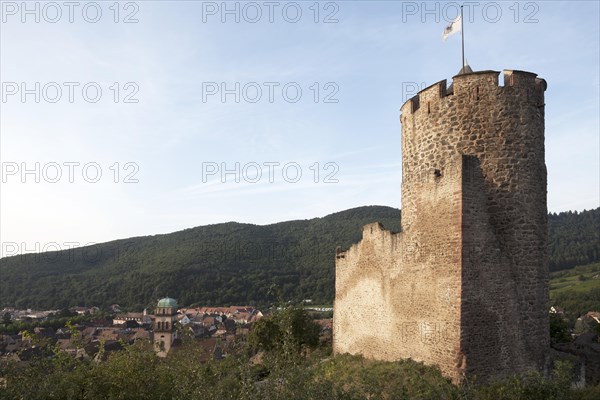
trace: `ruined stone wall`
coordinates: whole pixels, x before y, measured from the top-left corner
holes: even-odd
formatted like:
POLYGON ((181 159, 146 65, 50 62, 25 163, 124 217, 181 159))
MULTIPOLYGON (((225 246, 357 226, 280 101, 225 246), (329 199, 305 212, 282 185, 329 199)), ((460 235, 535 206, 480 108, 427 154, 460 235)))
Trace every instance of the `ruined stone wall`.
POLYGON ((460 346, 460 297, 461 283, 460 260, 460 228, 461 212, 460 189, 462 176, 461 165, 458 161, 444 170, 445 178, 441 179, 431 175, 422 184, 425 189, 413 198, 423 217, 416 221, 413 231, 392 234, 377 223, 365 226, 362 241, 336 257, 336 296, 334 308, 334 350, 339 353, 363 354, 368 357, 387 360, 410 358, 430 364, 439 365, 444 373, 458 379, 455 366, 461 361, 456 359, 460 346))
POLYGON ((455 76, 451 88, 443 80, 422 91, 402 106, 402 233, 396 236, 383 232, 376 235, 391 238, 373 245, 373 237, 367 234, 360 243, 338 257, 336 268, 336 299, 334 321, 334 351, 351 352, 386 359, 410 357, 439 365, 446 374, 455 378, 465 373, 487 378, 541 367, 549 342, 547 325, 548 279, 546 256, 546 171, 544 159, 544 81, 527 72, 505 70, 503 87, 498 84, 498 71, 485 71, 455 76), (399 328, 396 323, 415 318, 417 314, 438 319, 452 328, 443 342, 431 347, 418 342, 394 340, 399 328), (368 330, 358 333, 348 328, 350 317, 347 307, 353 307, 352 316, 369 315, 370 308, 381 308, 391 321, 380 320, 379 331, 368 330), (367 281, 370 286, 368 297, 364 293, 367 281))

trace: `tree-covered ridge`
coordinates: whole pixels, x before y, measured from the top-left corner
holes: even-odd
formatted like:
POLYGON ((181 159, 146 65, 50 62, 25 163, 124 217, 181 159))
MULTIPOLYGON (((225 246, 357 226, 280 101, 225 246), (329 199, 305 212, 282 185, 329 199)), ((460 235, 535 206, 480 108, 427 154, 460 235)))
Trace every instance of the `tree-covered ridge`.
POLYGON ((586 265, 600 260, 600 208, 581 212, 574 211, 562 212, 558 214, 554 213, 550 213, 548 217, 548 239, 549 267, 551 271, 555 271, 572 268, 578 265, 586 265))
POLYGON ((199 303, 205 305, 246 304, 260 305, 271 301, 272 288, 277 287, 284 298, 297 300, 311 299, 316 303, 331 303, 334 296, 334 252, 337 245, 347 247, 361 239, 363 225, 376 221, 382 222, 388 229, 399 231, 400 211, 391 207, 371 206, 343 211, 320 218, 284 222, 262 226, 234 222, 197 227, 169 234, 134 238, 104 243, 76 250, 9 257, 0 260, 0 306, 59 308, 76 305, 93 305, 106 306, 114 303, 138 309, 167 294, 178 299, 181 304, 199 303))
MULTIPOLYGON (((0 262, 0 307, 13 306, 20 308, 62 308, 78 305, 107 306, 114 303, 136 309, 151 306, 154 300, 167 295, 177 298, 181 304, 197 303, 204 305, 251 304, 258 306, 273 301, 273 288, 277 287, 284 299, 295 300, 312 299, 314 303, 331 304, 334 297, 335 247, 347 248, 361 239, 363 225, 378 221, 393 232, 400 230, 400 209, 380 206, 370 206, 347 210, 320 218, 284 222, 262 226, 232 222, 192 228, 169 234, 140 237, 114 241, 78 249, 3 258, 0 262)), ((580 264, 600 261, 600 208, 592 211, 549 214, 549 244, 550 266, 552 270, 570 268, 580 264)))

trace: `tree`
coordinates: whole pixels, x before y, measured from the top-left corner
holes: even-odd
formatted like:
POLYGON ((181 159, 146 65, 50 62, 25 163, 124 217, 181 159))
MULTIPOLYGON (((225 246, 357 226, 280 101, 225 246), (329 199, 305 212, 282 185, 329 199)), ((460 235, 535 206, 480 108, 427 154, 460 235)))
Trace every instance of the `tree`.
POLYGON ((254 349, 259 349, 268 350, 279 349, 285 345, 291 346, 298 351, 304 346, 309 347, 315 347, 319 342, 320 326, 312 321, 308 313, 302 308, 295 306, 289 306, 273 315, 262 319, 256 322, 252 328, 249 337, 249 342, 254 349))
POLYGON ((7 312, 3 315, 2 320, 4 326, 8 326, 11 322, 12 318, 11 314, 8 312, 7 312))
POLYGON ((563 343, 571 341, 571 337, 568 324, 566 320, 560 316, 556 314, 550 314, 550 334, 551 340, 555 343, 563 343))
POLYGON ((267 317, 261 319, 254 323, 250 332, 248 339, 249 343, 253 349, 257 350, 261 349, 269 351, 274 349, 281 341, 282 337, 282 333, 279 325, 274 317, 267 317))
POLYGON ((299 347, 303 346, 314 347, 319 343, 320 326, 314 322, 308 313, 303 308, 292 306, 283 310, 279 316, 279 324, 285 339, 290 341, 299 347))

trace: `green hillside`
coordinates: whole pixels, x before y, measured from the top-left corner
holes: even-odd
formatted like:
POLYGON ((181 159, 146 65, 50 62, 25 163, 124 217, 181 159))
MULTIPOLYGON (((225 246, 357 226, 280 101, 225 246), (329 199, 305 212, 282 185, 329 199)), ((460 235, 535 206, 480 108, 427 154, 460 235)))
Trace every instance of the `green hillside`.
MULTIPOLYGON (((197 227, 169 234, 133 238, 109 242, 74 250, 0 258, 0 307, 8 306, 40 308, 61 308, 76 305, 96 305, 105 306, 115 303, 138 310, 164 295, 175 297, 183 304, 219 305, 248 303, 258 305, 274 301, 278 290, 286 300, 312 299, 316 303, 331 304, 334 297, 334 254, 336 246, 347 247, 360 240, 363 225, 380 220, 387 229, 399 231, 400 211, 391 207, 369 206, 344 211, 321 218, 285 222, 262 226, 234 222, 197 227)), ((592 211, 549 214, 549 250, 551 270, 571 268, 577 265, 600 261, 600 208, 592 211)))
POLYGON ((590 264, 591 265, 580 266, 567 270, 559 271, 551 273, 550 289, 552 293, 556 295, 562 293, 571 291, 580 292, 586 292, 595 289, 600 289, 600 263, 590 264))
POLYGON ((197 227, 169 234, 135 238, 104 243, 74 251, 10 257, 0 260, 0 306, 59 308, 76 305, 109 305, 115 303, 133 308, 142 308, 157 298, 167 295, 177 298, 181 304, 199 303, 204 305, 249 304, 260 305, 275 299, 274 287, 278 288, 285 299, 301 300, 310 298, 317 303, 331 303, 334 296, 334 256, 336 245, 347 247, 361 239, 363 225, 376 221, 382 222, 386 228, 399 231, 400 211, 391 207, 371 206, 357 208, 314 219, 284 222, 263 226, 235 223, 228 223, 197 227))
POLYGON ((576 268, 551 273, 550 290, 551 303, 561 307, 568 313, 573 316, 578 316, 589 311, 600 311, 600 262, 588 265, 575 267, 576 268))

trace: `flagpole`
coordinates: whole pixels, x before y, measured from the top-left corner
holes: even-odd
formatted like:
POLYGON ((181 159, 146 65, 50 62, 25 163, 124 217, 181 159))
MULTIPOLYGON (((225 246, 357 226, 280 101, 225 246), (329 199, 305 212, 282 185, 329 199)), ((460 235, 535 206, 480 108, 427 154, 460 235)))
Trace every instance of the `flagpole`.
POLYGON ((462 62, 461 73, 465 66, 464 49, 464 24, 463 11, 463 7, 461 4, 461 28, 462 48, 462 62))

